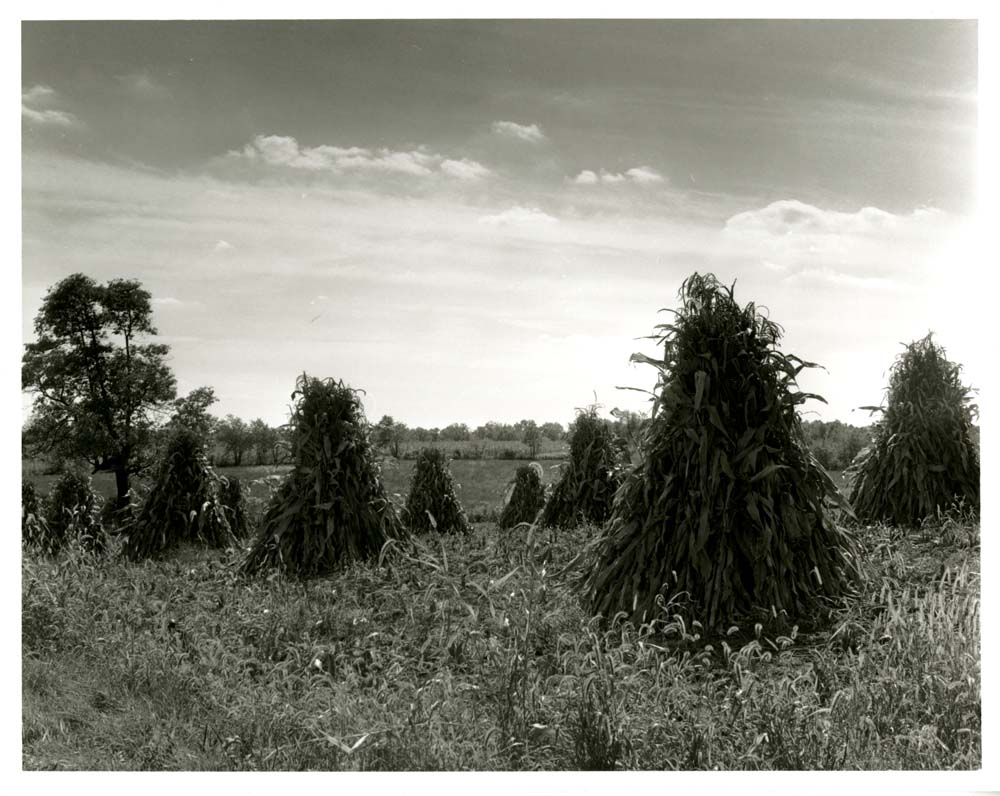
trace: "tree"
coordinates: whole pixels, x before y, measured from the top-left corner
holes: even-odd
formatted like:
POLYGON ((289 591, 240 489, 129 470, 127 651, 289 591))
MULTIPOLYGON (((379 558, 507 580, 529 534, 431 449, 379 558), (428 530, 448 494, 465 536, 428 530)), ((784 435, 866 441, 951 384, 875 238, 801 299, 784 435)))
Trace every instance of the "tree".
POLYGON ((63 279, 48 291, 34 323, 37 341, 26 344, 22 362, 22 389, 35 394, 32 417, 24 436, 35 454, 55 454, 65 459, 85 459, 95 471, 112 471, 115 475, 118 507, 126 505, 130 476, 146 466, 144 459, 154 438, 154 418, 176 395, 175 379, 164 360, 169 349, 166 345, 139 342, 143 337, 157 334, 152 322, 151 297, 138 281, 119 279, 101 285, 79 272, 63 279))
POLYGON ((244 453, 252 448, 253 444, 250 428, 246 422, 239 418, 229 414, 224 420, 219 422, 216 433, 216 439, 223 447, 226 453, 230 454, 234 465, 241 466, 244 453))
POLYGON ((279 436, 277 430, 268 426, 262 419, 258 418, 249 423, 248 432, 252 446, 256 456, 256 464, 261 465, 267 463, 268 459, 274 464, 276 459, 276 450, 279 440, 279 436))
POLYGON ((542 436, 541 432, 537 424, 532 420, 526 420, 519 423, 522 427, 522 441, 529 447, 529 456, 534 459, 537 455, 541 444, 542 436))
POLYGON ((167 430, 172 431, 182 428, 187 428, 194 432, 204 440, 210 437, 219 421, 207 411, 208 407, 217 402, 213 388, 205 386, 192 390, 187 396, 176 399, 173 403, 174 411, 167 424, 167 430))
POLYGON ((553 441, 560 441, 565 435, 565 431, 561 424, 557 422, 548 422, 541 425, 540 429, 543 436, 553 441))
POLYGON ((463 423, 453 423, 446 427, 440 431, 440 439, 448 441, 468 441, 470 438, 470 431, 467 425, 463 423))
POLYGON ((384 415, 374 429, 374 437, 376 445, 384 450, 388 450, 393 457, 400 458, 400 447, 407 431, 406 425, 396 421, 390 416, 384 415))

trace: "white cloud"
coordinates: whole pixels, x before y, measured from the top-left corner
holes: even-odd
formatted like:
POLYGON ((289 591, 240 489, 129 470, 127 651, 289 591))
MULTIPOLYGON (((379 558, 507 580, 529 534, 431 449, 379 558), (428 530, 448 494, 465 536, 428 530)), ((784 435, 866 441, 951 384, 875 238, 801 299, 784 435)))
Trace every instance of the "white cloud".
POLYGON ((183 304, 183 302, 176 298, 172 297, 160 297, 152 299, 152 304, 160 306, 179 306, 183 304))
POLYGON ((72 127, 80 124, 79 119, 71 113, 50 107, 58 101, 58 93, 49 86, 41 85, 36 85, 27 90, 22 92, 21 116, 34 124, 65 127, 72 127))
MULTIPOLYGON (((903 218, 874 207, 865 207, 856 212, 845 212, 826 210, 795 200, 779 200, 761 209, 744 212, 731 217, 726 223, 726 229, 735 232, 759 232, 773 235, 866 233, 879 232, 897 226, 903 218)), ((914 212, 927 216, 941 212, 933 209, 922 209, 914 212)))
POLYGON ((231 244, 225 240, 219 239, 213 247, 215 251, 227 251, 236 248, 231 244))
POLYGON ((571 182, 582 185, 611 184, 619 184, 627 182, 642 184, 650 184, 664 182, 664 177, 657 172, 644 166, 631 168, 623 173, 613 173, 602 169, 599 174, 589 169, 581 171, 571 182))
POLYGON ((478 219, 478 223, 493 226, 512 226, 525 227, 547 226, 557 223, 559 220, 535 207, 526 207, 518 205, 496 214, 483 216, 478 219))
POLYGON ((656 183, 664 181, 664 177, 654 170, 644 166, 631 168, 625 172, 626 176, 632 180, 639 183, 656 183))
POLYGON ((546 140, 545 134, 537 124, 523 125, 515 122, 507 121, 495 121, 492 125, 492 129, 493 133, 504 136, 511 137, 533 143, 537 143, 546 140))
POLYGON ((339 173, 354 172, 376 172, 404 174, 419 177, 426 177, 438 173, 459 179, 479 179, 493 173, 479 162, 466 159, 448 159, 421 149, 397 151, 386 148, 342 147, 330 145, 303 148, 294 137, 273 135, 258 135, 240 151, 230 151, 229 156, 260 162, 270 166, 339 173))
POLYGON ((22 92, 22 102, 31 105, 43 104, 54 100, 56 96, 56 92, 51 87, 43 85, 36 85, 22 92))
POLYGON ((471 180, 475 180, 492 175, 492 171, 476 161, 466 159, 458 160, 447 159, 440 164, 441 171, 453 177, 460 179, 471 180))
POLYGON ((783 273, 787 279, 805 279, 855 288, 888 288, 891 280, 900 287, 939 266, 941 247, 955 236, 961 226, 954 217, 935 208, 920 208, 907 215, 893 214, 875 207, 864 207, 854 212, 823 209, 797 200, 779 200, 763 208, 739 213, 728 219, 723 230, 724 237, 740 250, 756 257, 765 268, 783 273))

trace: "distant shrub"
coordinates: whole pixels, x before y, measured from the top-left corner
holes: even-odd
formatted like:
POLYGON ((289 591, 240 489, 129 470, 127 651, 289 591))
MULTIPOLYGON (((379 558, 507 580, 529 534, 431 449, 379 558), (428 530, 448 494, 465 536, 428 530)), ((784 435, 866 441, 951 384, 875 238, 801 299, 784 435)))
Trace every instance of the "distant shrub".
POLYGON ((977 515, 980 507, 980 459, 973 422, 977 409, 970 396, 970 389, 960 382, 961 366, 948 360, 944 349, 933 342, 929 333, 924 339, 910 343, 892 366, 885 407, 867 407, 883 414, 876 424, 872 445, 861 452, 849 470, 850 500, 859 519, 869 522, 882 521, 900 526, 915 526, 922 520, 947 509, 958 500, 977 515))
POLYGON ((408 528, 415 533, 424 533, 433 530, 444 533, 470 533, 471 528, 456 494, 454 480, 448 468, 448 462, 442 451, 432 448, 424 448, 419 454, 412 477, 404 515, 408 528))
POLYGON ((228 522, 220 497, 221 480, 209 465, 201 436, 182 426, 172 433, 158 464, 152 485, 134 521, 129 524, 122 552, 128 558, 135 560, 156 556, 183 541, 214 547, 224 547, 236 541, 228 522))
POLYGON ((356 391, 337 380, 312 378, 304 374, 298 380, 293 397, 296 401, 291 420, 293 470, 283 481, 266 510, 257 535, 242 570, 254 574, 272 566, 303 577, 326 573, 345 562, 377 556, 387 540, 409 535, 386 494, 361 402, 356 391))
POLYGON ((591 407, 579 412, 571 430, 569 461, 544 508, 539 521, 543 527, 569 527, 583 523, 602 524, 610 515, 615 493, 620 481, 618 473, 619 455, 609 422, 598 417, 596 407, 591 407))
POLYGON ((509 497, 499 518, 499 527, 504 530, 523 522, 533 523, 545 504, 545 491, 541 479, 541 466, 534 462, 529 465, 520 466, 516 471, 509 497))

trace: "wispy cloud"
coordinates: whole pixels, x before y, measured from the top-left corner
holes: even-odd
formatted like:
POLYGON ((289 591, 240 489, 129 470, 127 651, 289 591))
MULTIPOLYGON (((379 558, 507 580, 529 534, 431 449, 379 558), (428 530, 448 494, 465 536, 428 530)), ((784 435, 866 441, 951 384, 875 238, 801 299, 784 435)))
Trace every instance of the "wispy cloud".
POLYGON ((440 167, 441 171, 450 176, 466 180, 476 180, 491 176, 494 173, 488 168, 476 161, 465 159, 457 160, 447 159, 441 162, 440 167))
POLYGON ((396 173, 416 177, 427 177, 438 174, 464 180, 480 179, 492 175, 491 170, 476 161, 465 159, 452 159, 421 149, 398 151, 387 148, 343 147, 331 145, 303 146, 293 137, 273 135, 259 135, 241 150, 229 152, 229 156, 274 167, 284 167, 318 172, 327 171, 335 173, 358 172, 396 173))
POLYGON ((539 125, 535 124, 526 125, 510 121, 495 121, 492 125, 492 131, 496 134, 503 136, 510 137, 533 143, 544 141, 546 137, 539 125))
POLYGON ((170 90, 146 72, 136 72, 117 76, 116 79, 125 91, 139 99, 148 100, 154 100, 169 96, 170 90))
POLYGON ((570 181, 579 185, 618 184, 629 182, 646 185, 665 182, 665 177, 649 167, 642 166, 629 169, 622 173, 615 173, 604 170, 597 172, 590 170, 583 170, 570 181))
POLYGON ((67 127, 73 127, 81 124, 78 118, 72 113, 53 107, 60 100, 57 92, 49 86, 41 85, 36 85, 22 92, 21 116, 30 122, 40 125, 67 127))

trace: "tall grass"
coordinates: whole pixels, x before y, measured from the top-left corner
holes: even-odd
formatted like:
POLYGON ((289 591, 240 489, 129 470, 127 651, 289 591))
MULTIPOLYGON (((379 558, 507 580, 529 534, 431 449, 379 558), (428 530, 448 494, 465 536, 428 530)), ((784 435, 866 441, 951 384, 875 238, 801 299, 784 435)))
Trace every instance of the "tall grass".
POLYGON ((864 530, 860 538, 867 585, 820 628, 787 627, 782 633, 745 624, 711 638, 700 622, 669 604, 643 626, 616 620, 603 627, 582 610, 573 588, 582 546, 594 533, 584 526, 551 535, 523 525, 501 534, 480 525, 470 537, 437 535, 387 545, 379 558, 345 565, 330 577, 303 581, 277 573, 247 580, 238 573, 241 552, 181 546, 171 559, 131 563, 92 555, 73 543, 55 557, 26 556, 22 564, 23 764, 27 769, 314 770, 813 769, 971 769, 981 765, 978 574, 978 526, 958 522, 947 534, 939 526, 901 540, 881 525, 864 530))

